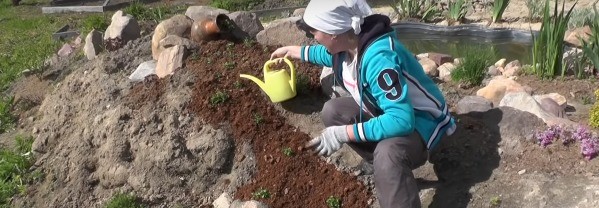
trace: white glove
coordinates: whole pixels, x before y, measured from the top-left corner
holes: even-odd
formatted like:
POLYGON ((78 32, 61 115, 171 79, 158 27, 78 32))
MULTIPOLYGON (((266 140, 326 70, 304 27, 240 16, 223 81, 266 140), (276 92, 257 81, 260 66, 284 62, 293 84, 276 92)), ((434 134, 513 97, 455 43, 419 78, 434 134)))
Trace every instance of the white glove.
POLYGON ((340 149, 343 143, 349 142, 349 138, 348 134, 346 130, 346 126, 331 126, 324 129, 321 135, 311 140, 307 145, 307 147, 312 147, 316 146, 315 149, 318 153, 320 155, 330 156, 331 154, 340 149))

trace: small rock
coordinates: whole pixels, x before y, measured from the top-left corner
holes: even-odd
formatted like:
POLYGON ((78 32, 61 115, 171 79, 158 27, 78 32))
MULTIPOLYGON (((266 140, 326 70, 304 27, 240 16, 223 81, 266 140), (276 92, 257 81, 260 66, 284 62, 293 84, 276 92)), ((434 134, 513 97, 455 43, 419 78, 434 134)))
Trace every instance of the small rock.
POLYGON ((507 77, 520 75, 522 66, 521 63, 517 60, 516 60, 509 62, 504 68, 504 69, 502 72, 503 75, 507 77))
POLYGON ((524 170, 521 170, 517 173, 520 175, 525 174, 526 173, 526 169, 522 169, 524 170))
POLYGON ((73 47, 70 44, 66 43, 62 46, 62 47, 57 53, 58 56, 61 57, 66 57, 73 53, 74 51, 73 47))
POLYGON ((214 208, 228 208, 231 206, 232 198, 228 195, 229 194, 225 192, 221 194, 212 204, 214 208))
POLYGON ((490 76, 495 76, 500 75, 501 72, 500 71, 495 65, 491 65, 493 66, 489 66, 489 68, 487 70, 487 75, 490 76))
POLYGON ((141 63, 137 68, 128 78, 132 81, 143 81, 145 77, 149 75, 156 74, 156 66, 157 62, 155 60, 152 60, 141 63))
POLYGON ((418 60, 425 58, 429 58, 429 54, 427 53, 423 53, 416 55, 416 56, 418 60))
POLYGON ((437 68, 439 72, 439 78, 444 81, 448 82, 451 81, 451 73, 456 67, 453 63, 449 62, 447 62, 437 68))
POLYGON ((507 59, 503 58, 504 59, 501 59, 494 64, 494 66, 498 67, 496 68, 501 68, 505 67, 505 66, 507 59))
POLYGON ((303 15, 305 12, 305 8, 299 8, 294 10, 292 15, 295 16, 299 17, 303 16, 303 15))
POLYGON ((428 58, 432 60, 439 66, 441 66, 446 63, 453 63, 454 59, 451 55, 438 53, 430 52, 432 53, 428 53, 428 58))
POLYGON ((432 77, 434 77, 438 76, 439 73, 438 68, 435 62, 428 58, 423 58, 419 60, 419 62, 422 66, 426 74, 432 77))

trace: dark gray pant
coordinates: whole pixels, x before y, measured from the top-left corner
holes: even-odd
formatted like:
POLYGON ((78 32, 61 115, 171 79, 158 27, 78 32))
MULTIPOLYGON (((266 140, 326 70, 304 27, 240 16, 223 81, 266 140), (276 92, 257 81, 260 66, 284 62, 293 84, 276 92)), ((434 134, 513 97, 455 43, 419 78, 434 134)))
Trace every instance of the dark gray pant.
MULTIPOLYGON (((427 160, 428 154, 425 148, 424 143, 418 133, 415 130, 414 133, 406 137, 388 138, 376 143, 372 142, 362 143, 346 143, 367 161, 374 164, 374 174, 375 186, 377 190, 377 195, 382 208, 398 208, 421 207, 418 188, 412 170, 422 166, 427 160)), ((359 119, 361 110, 352 97, 341 97, 331 99, 324 104, 322 111, 322 119, 325 126, 333 126, 355 124, 359 119)), ((362 116, 364 121, 371 118, 365 112, 362 116)))

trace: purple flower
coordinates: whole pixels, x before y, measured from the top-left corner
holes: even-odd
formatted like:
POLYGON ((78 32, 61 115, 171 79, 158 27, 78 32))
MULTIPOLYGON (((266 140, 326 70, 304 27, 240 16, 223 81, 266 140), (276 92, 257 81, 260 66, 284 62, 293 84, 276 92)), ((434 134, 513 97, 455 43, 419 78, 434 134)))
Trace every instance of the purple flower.
POLYGON ((555 137, 551 132, 546 130, 546 131, 536 133, 537 140, 538 140, 540 145, 543 147, 545 147, 552 143, 555 137))
POLYGON ((579 125, 577 129, 572 133, 572 138, 574 138, 576 140, 581 141, 585 139, 590 139, 592 136, 592 134, 586 126, 580 125, 579 125))
POLYGON ((581 142, 581 151, 583 156, 588 160, 590 160, 597 156, 597 155, 599 152, 599 138, 595 137, 585 137, 581 142))

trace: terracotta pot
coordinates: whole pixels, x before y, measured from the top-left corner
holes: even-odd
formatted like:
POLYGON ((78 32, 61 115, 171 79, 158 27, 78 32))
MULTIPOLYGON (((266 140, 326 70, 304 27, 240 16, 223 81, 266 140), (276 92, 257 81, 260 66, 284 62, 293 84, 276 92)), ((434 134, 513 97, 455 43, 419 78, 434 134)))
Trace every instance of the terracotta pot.
POLYGON ((215 40, 227 35, 235 29, 235 23, 225 14, 220 14, 215 17, 206 17, 194 22, 191 29, 191 39, 196 42, 203 41, 215 40))

